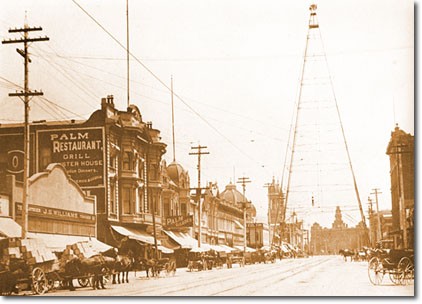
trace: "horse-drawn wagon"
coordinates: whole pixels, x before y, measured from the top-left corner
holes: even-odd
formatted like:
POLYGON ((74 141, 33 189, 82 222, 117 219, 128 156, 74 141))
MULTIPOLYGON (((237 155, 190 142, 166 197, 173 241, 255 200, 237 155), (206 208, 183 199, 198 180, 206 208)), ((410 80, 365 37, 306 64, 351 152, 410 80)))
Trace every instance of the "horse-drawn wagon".
POLYGON ((21 291, 31 291, 35 294, 43 294, 51 288, 51 277, 54 272, 58 270, 58 265, 56 257, 45 245, 42 241, 35 239, 6 238, 1 241, 0 246, 0 293, 3 295, 11 295, 13 292, 18 293, 21 291))
POLYGON ((385 275, 387 274, 394 285, 406 285, 410 283, 414 280, 414 254, 413 250, 404 250, 392 249, 390 250, 378 250, 377 255, 371 258, 368 264, 368 276, 372 284, 376 285, 380 285, 385 275))

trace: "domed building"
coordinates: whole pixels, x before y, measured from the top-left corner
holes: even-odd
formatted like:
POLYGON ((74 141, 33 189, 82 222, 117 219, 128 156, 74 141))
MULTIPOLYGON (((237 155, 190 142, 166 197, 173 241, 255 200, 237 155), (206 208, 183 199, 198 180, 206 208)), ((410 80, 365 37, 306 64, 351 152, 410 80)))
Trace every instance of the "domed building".
MULTIPOLYGON (((243 247, 244 240, 243 202, 248 201, 241 192, 236 189, 236 185, 231 183, 226 186, 224 191, 219 193, 218 187, 216 183, 209 183, 204 195, 202 207, 202 222, 203 224, 201 233, 203 242, 213 245, 227 245, 231 247, 243 247)), ((251 220, 256 214, 256 209, 251 203, 247 211, 247 222, 251 220)))
MULTIPOLYGON (((241 192, 237 190, 236 185, 230 182, 226 187, 224 191, 220 194, 220 198, 221 198, 227 202, 237 206, 243 210, 243 203, 246 202, 250 202, 241 192)), ((248 207, 246 211, 246 221, 248 222, 252 222, 254 217, 256 217, 256 210, 255 206, 251 203, 248 207)))
POLYGON ((174 161, 167 166, 164 160, 162 167, 164 172, 163 173, 163 203, 164 217, 184 215, 184 216, 188 215, 191 210, 190 206, 190 196, 189 192, 190 186, 190 180, 188 172, 178 163, 174 161))

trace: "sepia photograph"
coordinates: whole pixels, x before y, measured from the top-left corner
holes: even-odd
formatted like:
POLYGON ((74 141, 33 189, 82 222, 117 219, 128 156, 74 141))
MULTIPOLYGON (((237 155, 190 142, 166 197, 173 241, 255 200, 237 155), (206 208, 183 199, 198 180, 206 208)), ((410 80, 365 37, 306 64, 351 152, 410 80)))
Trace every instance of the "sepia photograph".
POLYGON ((21 0, 0 2, 0 294, 4 300, 20 297, 213 297, 290 297, 398 297, 409 300, 415 297, 415 112, 415 15, 418 5, 411 0, 225 0, 21 0))

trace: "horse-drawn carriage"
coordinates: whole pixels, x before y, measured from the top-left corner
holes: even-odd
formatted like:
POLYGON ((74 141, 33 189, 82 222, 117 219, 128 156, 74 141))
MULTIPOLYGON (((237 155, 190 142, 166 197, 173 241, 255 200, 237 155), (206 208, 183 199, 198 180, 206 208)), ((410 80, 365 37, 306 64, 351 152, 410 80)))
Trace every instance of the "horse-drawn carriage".
POLYGON ((31 291, 36 294, 43 294, 51 288, 51 274, 58 270, 58 266, 56 256, 41 242, 37 240, 14 238, 7 238, 0 241, 0 293, 3 295, 9 295, 23 291, 31 291))
MULTIPOLYGON (((115 270, 117 264, 115 259, 110 257, 104 256, 98 251, 93 250, 91 242, 79 242, 72 245, 68 245, 64 251, 60 252, 53 252, 41 239, 33 238, 24 239, 16 238, 3 239, 0 245, 2 255, 0 257, 0 293, 8 295, 22 291, 31 291, 35 294, 42 294, 56 288, 68 288, 74 291, 73 281, 76 279, 81 287, 87 287, 90 283, 93 288, 103 288, 108 279, 115 270)), ((112 248, 107 246, 101 249, 112 248)))
POLYGON ((411 283, 414 279, 414 254, 413 250, 404 250, 393 249, 389 250, 377 250, 377 256, 372 257, 368 264, 368 276, 372 284, 379 286, 387 273, 392 283, 396 285, 406 285, 411 283))
POLYGON ((232 268, 233 264, 239 264, 239 267, 244 267, 246 263, 244 253, 242 252, 236 252, 236 251, 229 254, 228 253, 227 262, 227 268, 232 268))
POLYGON ((205 258, 205 251, 199 251, 191 250, 188 254, 188 261, 187 270, 191 272, 195 270, 200 271, 208 269, 207 261, 205 258))

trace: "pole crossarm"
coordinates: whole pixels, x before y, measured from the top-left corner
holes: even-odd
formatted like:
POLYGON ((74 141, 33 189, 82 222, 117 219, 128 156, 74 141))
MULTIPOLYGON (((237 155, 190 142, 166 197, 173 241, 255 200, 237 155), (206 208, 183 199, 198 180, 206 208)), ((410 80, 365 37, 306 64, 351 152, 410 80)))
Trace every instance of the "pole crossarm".
POLYGON ((29 38, 17 39, 13 39, 3 40, 2 43, 3 44, 19 43, 32 42, 45 41, 49 41, 49 38, 47 37, 39 37, 37 38, 29 38))
POLYGON ((39 92, 35 91, 34 92, 28 91, 30 92, 21 92, 13 93, 9 93, 8 96, 13 97, 20 97, 25 96, 23 97, 34 96, 42 96, 43 94, 43 92, 39 92))
POLYGON ((7 31, 10 33, 22 32, 35 31, 41 31, 42 29, 42 27, 26 27, 22 28, 18 28, 10 29, 7 31))

